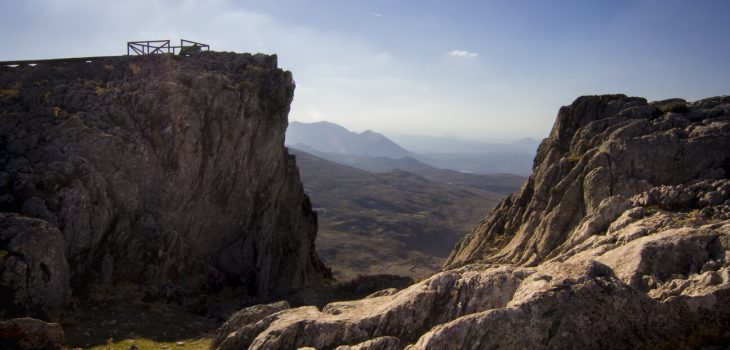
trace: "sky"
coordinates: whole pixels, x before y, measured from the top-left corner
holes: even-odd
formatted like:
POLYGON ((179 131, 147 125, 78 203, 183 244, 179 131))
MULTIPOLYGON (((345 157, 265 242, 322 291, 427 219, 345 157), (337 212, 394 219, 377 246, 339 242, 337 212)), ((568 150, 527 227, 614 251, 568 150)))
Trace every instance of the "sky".
POLYGON ((0 0, 0 60, 126 54, 126 41, 182 38, 210 44, 213 51, 277 53, 280 67, 292 72, 297 85, 289 121, 331 121, 354 131, 372 130, 388 134, 446 135, 485 141, 546 137, 560 108, 581 95, 616 93, 646 97, 649 101, 677 97, 693 100, 730 93, 730 1, 722 0, 505 0, 499 1, 481 0, 209 0, 0 0))

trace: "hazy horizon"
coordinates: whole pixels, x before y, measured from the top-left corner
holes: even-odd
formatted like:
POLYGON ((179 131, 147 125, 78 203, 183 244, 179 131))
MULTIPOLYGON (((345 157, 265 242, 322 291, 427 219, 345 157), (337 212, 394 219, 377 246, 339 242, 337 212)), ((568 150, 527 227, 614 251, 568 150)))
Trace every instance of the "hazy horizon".
POLYGON ((0 60, 126 54, 126 41, 183 38, 207 43, 216 51, 278 53, 280 67, 292 71, 297 85, 289 121, 311 122, 326 119, 354 131, 375 130, 383 134, 452 135, 472 140, 542 138, 547 135, 560 106, 570 104, 578 95, 620 93, 656 100, 679 97, 691 100, 730 93, 730 71, 725 60, 730 54, 730 29, 724 16, 730 12, 730 2, 715 0, 697 2, 684 0, 564 1, 394 1, 381 0, 366 2, 272 0, 268 1, 196 0, 65 1, 37 0, 20 1, 0 0, 0 28, 4 34, 0 60))
POLYGON ((319 123, 330 123, 338 125, 348 130, 348 131, 360 134, 367 131, 375 132, 383 135, 391 139, 405 137, 413 137, 434 138, 451 139, 470 142, 488 143, 491 142, 518 142, 526 139, 540 142, 541 138, 527 136, 521 137, 485 137, 483 136, 474 138, 447 132, 430 134, 423 134, 403 132, 385 132, 376 129, 370 128, 362 130, 353 130, 330 120, 308 121, 290 120, 290 123, 314 124, 319 123))

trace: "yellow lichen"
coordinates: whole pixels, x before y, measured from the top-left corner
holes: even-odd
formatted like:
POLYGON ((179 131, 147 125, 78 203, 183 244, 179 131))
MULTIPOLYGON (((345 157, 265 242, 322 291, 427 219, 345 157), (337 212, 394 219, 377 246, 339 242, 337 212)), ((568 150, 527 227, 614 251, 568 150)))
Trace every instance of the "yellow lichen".
POLYGON ((130 63, 129 66, 130 71, 131 69, 132 75, 137 75, 139 72, 141 68, 136 64, 134 63, 130 63))
POLYGON ((19 82, 14 82, 16 83, 12 86, 8 88, 4 89, 0 89, 0 98, 4 98, 8 97, 11 98, 15 98, 19 97, 20 93, 21 83, 19 82))
POLYGON ((106 88, 99 86, 98 85, 95 89, 95 92, 97 96, 102 96, 106 94, 107 90, 106 88))
POLYGON ((572 153, 567 156, 567 160, 574 162, 578 162, 582 157, 583 156, 576 154, 572 153))

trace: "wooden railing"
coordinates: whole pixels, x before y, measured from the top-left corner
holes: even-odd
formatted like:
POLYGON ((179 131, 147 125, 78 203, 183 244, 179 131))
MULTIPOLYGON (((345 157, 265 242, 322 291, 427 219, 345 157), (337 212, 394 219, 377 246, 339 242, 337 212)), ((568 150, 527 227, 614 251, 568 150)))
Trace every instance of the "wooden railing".
MULTIPOLYGON (((127 43, 127 56, 136 55, 142 55, 166 53, 181 55, 188 55, 195 52, 210 51, 209 45, 188 40, 180 39, 180 46, 171 46, 169 40, 136 41, 127 43)), ((120 56, 93 56, 91 57, 53 58, 49 59, 16 60, 8 61, 0 61, 0 66, 21 66, 41 64, 71 62, 90 62, 116 58, 120 56)))
POLYGON ((127 42, 127 55, 145 55, 152 54, 169 53, 181 55, 186 55, 194 52, 207 51, 210 49, 209 45, 184 39, 180 39, 180 46, 173 46, 170 44, 170 40, 161 40, 139 41, 127 42))

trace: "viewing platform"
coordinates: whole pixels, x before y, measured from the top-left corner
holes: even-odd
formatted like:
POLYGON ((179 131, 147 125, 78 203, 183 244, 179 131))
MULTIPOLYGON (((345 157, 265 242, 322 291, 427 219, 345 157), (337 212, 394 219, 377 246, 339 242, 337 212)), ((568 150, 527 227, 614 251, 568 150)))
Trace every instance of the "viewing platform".
MULTIPOLYGON (((127 56, 136 56, 156 54, 169 54, 181 56, 187 56, 194 53, 210 51, 210 46, 206 44, 183 39, 180 39, 180 46, 173 46, 169 40, 133 41, 127 43, 127 56)), ((0 66, 5 66, 34 65, 48 63, 81 62, 92 62, 121 56, 88 56, 86 57, 52 58, 48 59, 15 60, 7 61, 0 61, 0 66)))
POLYGON ((184 39, 180 39, 180 46, 171 46, 170 40, 159 40, 143 41, 127 42, 127 55, 134 55, 132 54, 140 55, 155 54, 168 53, 180 55, 187 55, 196 52, 209 51, 209 45, 184 39))

